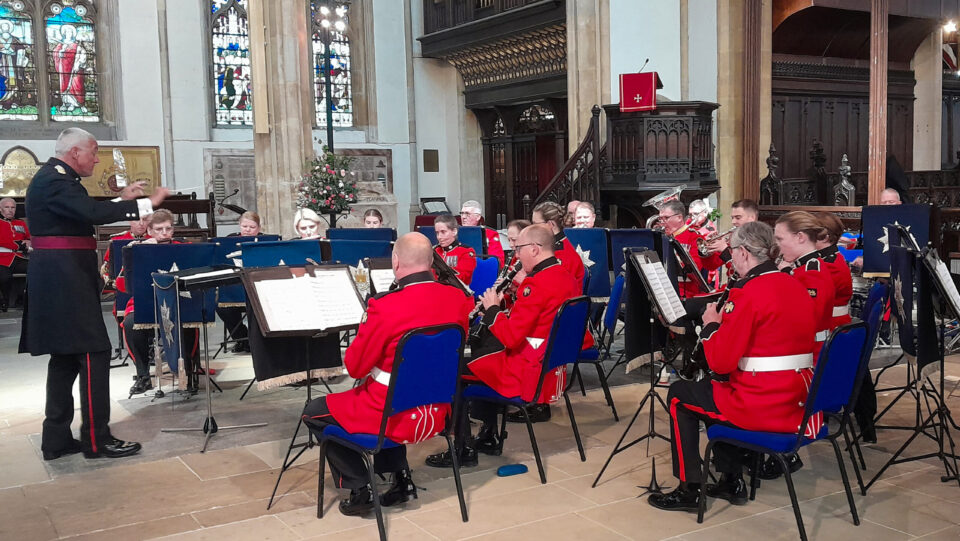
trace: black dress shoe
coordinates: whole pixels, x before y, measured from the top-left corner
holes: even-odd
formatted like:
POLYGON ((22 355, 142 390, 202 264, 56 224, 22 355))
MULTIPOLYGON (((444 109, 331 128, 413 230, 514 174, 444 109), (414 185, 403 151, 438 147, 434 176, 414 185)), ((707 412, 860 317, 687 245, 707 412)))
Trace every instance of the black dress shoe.
MULTIPOLYGON (((452 468, 453 464, 452 456, 448 450, 444 452, 430 455, 425 460, 426 465, 439 468, 452 468)), ((470 447, 464 447, 459 456, 459 465, 461 468, 466 467, 474 467, 478 465, 477 451, 470 447)))
POLYGON ((718 484, 707 484, 704 489, 706 495, 712 498, 724 499, 734 505, 745 505, 748 500, 748 493, 746 484, 741 476, 732 477, 727 474, 722 474, 718 484))
POLYGON ((861 433, 862 440, 866 443, 873 444, 877 444, 877 435, 875 427, 871 424, 863 425, 861 433))
POLYGON ((152 379, 148 376, 140 376, 134 384, 130 389, 129 393, 132 397, 132 395, 144 393, 149 390, 153 389, 152 379))
POLYGON ((697 512, 699 504, 698 500, 699 490, 682 485, 670 493, 658 493, 650 495, 647 502, 652 506, 659 509, 671 511, 678 511, 697 512))
POLYGON ((398 504, 407 502, 410 498, 417 499, 417 490, 415 485, 408 470, 403 470, 393 473, 393 481, 391 487, 380 496, 380 504, 384 507, 390 507, 398 504))
MULTIPOLYGON (((765 480, 773 480, 778 478, 783 474, 779 462, 773 457, 769 457, 762 464, 758 473, 758 478, 765 480)), ((802 468, 803 464, 800 458, 795 454, 786 460, 791 474, 802 468)))
MULTIPOLYGON (((527 414, 529 417, 531 423, 536 423, 549 421, 551 417, 551 413, 549 404, 536 404, 526 408, 527 414)), ((507 415, 507 421, 514 423, 523 423, 525 422, 523 414, 518 410, 507 415)))
POLYGON ((484 426, 480 430, 474 443, 474 448, 479 452, 493 456, 500 456, 502 453, 503 444, 506 434, 505 432, 503 440, 497 433, 496 428, 484 426))
POLYGON ((43 459, 46 461, 54 460, 61 457, 82 452, 82 445, 80 441, 74 439, 71 444, 64 448, 55 451, 45 450, 42 451, 43 459))
POLYGON ((232 353, 247 353, 251 352, 248 341, 244 340, 243 341, 239 341, 235 343, 232 349, 232 353))
POLYGON ((84 448, 83 453, 86 458, 98 458, 102 457, 113 458, 119 458, 133 455, 139 452, 142 447, 140 443, 136 442, 127 442, 114 438, 109 438, 99 444, 96 451, 84 448))
POLYGON ((352 489, 348 498, 342 500, 339 504, 339 510, 343 515, 350 516, 360 516, 365 515, 374 509, 373 495, 369 485, 359 489, 352 489))

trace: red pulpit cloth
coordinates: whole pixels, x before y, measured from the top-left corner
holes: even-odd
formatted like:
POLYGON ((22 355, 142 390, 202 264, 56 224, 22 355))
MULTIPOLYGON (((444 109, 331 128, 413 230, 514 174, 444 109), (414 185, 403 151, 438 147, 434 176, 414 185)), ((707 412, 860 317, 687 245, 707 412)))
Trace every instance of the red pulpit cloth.
POLYGON ((656 90, 664 86, 656 72, 644 72, 642 73, 628 73, 620 75, 620 112, 648 111, 656 109, 656 90))

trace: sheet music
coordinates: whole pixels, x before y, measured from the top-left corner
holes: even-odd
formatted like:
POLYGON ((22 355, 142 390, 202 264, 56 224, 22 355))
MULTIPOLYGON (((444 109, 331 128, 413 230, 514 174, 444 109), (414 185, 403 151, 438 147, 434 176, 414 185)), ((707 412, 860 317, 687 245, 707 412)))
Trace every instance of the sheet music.
POLYGON ((370 281, 373 286, 375 291, 378 293, 389 291, 389 289, 395 280, 395 276, 392 269, 370 269, 369 273, 370 277, 370 281))
POLYGON ((670 281, 663 266, 660 262, 643 262, 639 265, 647 280, 655 297, 662 316, 669 323, 673 323, 686 314, 685 308, 670 281))
POLYGON ((356 292, 356 288, 348 273, 343 269, 335 269, 327 270, 318 268, 314 270, 314 276, 309 278, 313 291, 313 298, 321 313, 321 329, 360 324, 365 311, 356 292))
POLYGON ((310 302, 314 294, 312 285, 308 277, 274 280, 264 280, 255 283, 258 297, 265 316, 272 331, 290 331, 316 329, 320 327, 318 323, 322 317, 320 306, 314 302, 310 302))
POLYGON ((936 262, 935 271, 938 278, 946 293, 947 298, 954 312, 954 315, 960 314, 960 293, 957 288, 949 271, 944 262, 938 258, 928 255, 927 258, 930 263, 936 262))

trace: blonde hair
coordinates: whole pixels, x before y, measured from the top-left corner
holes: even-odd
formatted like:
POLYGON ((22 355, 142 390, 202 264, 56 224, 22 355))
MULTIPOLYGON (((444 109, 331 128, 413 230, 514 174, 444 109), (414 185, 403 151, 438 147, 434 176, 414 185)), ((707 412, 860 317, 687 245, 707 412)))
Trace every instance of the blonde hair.
POLYGON ((316 212, 311 209, 307 208, 302 208, 297 210, 294 217, 294 226, 295 230, 299 225, 300 221, 305 220, 313 221, 319 225, 321 221, 320 217, 316 212))

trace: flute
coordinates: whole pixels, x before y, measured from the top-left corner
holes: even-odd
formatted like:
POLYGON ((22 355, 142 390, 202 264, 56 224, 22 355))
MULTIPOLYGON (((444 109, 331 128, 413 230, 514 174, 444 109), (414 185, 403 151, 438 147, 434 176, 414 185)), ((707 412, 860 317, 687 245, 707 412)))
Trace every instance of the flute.
MULTIPOLYGON (((495 290, 498 294, 504 291, 512 282, 515 277, 522 269, 522 265, 518 260, 516 265, 508 270, 495 290)), ((469 314, 468 319, 472 321, 480 311, 483 304, 481 299, 469 314)))

